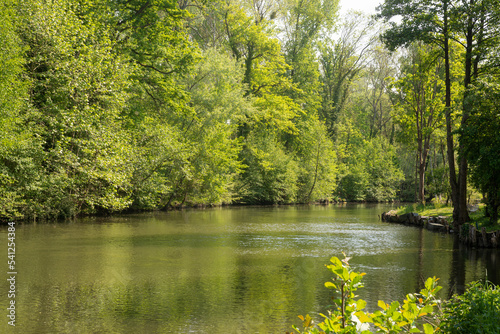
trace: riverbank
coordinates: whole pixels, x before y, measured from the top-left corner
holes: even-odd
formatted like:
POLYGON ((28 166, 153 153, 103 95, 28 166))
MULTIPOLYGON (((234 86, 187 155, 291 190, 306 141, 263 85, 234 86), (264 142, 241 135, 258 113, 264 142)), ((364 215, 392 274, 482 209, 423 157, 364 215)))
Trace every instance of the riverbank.
POLYGON ((494 225, 489 224, 489 220, 484 216, 484 206, 480 204, 469 208, 469 214, 472 222, 460 226, 460 231, 454 231, 452 218, 453 208, 448 206, 422 205, 413 204, 405 207, 401 207, 397 209, 382 213, 381 220, 387 222, 418 226, 433 231, 445 233, 458 233, 459 240, 464 244, 472 247, 489 248, 499 248, 500 244, 500 226, 498 223, 494 225))

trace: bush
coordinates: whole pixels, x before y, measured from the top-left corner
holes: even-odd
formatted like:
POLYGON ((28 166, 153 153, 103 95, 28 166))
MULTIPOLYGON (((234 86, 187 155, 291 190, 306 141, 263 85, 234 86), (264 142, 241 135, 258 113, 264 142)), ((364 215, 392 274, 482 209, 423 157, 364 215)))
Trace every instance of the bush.
POLYGON ((367 334, 374 330, 378 333, 448 333, 453 334, 457 333, 472 334, 478 333, 485 334, 500 333, 500 288, 491 283, 471 282, 463 295, 455 296, 449 301, 442 303, 436 299, 436 293, 442 288, 437 285, 438 278, 428 278, 425 283, 425 288, 418 293, 406 295, 406 299, 401 303, 394 301, 389 304, 379 300, 378 305, 381 309, 373 313, 369 313, 364 310, 366 303, 363 299, 355 299, 355 291, 363 286, 361 281, 365 273, 357 273, 350 268, 347 257, 340 261, 337 257, 331 257, 331 264, 326 266, 334 275, 332 282, 325 282, 325 287, 335 290, 338 298, 334 299, 335 309, 328 312, 328 315, 319 314, 325 319, 316 325, 309 315, 298 317, 302 320, 303 330, 293 327, 298 334, 355 333, 367 334))
POLYGON ((496 286, 490 283, 473 282, 468 287, 464 294, 460 296, 454 296, 450 301, 446 302, 444 306, 443 319, 441 323, 441 331, 444 333, 465 333, 469 334, 480 333, 500 333, 500 289, 496 286))
POLYGON ((381 309, 373 313, 364 312, 366 302, 360 298, 356 300, 354 292, 359 288, 364 287, 361 281, 365 273, 357 273, 350 268, 347 257, 340 261, 337 257, 331 257, 331 264, 326 266, 334 275, 332 281, 326 282, 325 287, 335 290, 339 297, 333 300, 337 308, 326 315, 321 314, 325 321, 315 325, 309 315, 299 317, 303 324, 303 332, 293 325, 294 330, 301 334, 342 333, 357 333, 366 334, 371 333, 370 328, 375 329, 379 333, 423 333, 427 334, 434 333, 437 328, 438 310, 439 301, 435 297, 441 287, 437 285, 437 278, 428 278, 425 283, 425 288, 418 293, 408 294, 401 305, 397 300, 389 304, 379 300, 378 305, 381 309))

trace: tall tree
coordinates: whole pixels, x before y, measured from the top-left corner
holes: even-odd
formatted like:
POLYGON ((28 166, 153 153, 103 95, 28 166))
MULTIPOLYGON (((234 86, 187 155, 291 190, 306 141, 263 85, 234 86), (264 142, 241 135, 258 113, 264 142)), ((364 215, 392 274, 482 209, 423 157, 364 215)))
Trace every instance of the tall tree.
POLYGON ((19 16, 17 12, 19 2, 15 0, 0 1, 0 64, 0 120, 0 179, 0 220, 9 219, 17 219, 26 217, 31 204, 24 195, 31 189, 35 189, 39 186, 40 178, 40 166, 43 160, 41 142, 32 130, 33 124, 29 121, 32 113, 27 102, 29 98, 29 81, 25 80, 25 74, 24 67, 26 63, 25 54, 25 48, 19 35, 19 16))
POLYGON ((37 113, 32 116, 32 121, 37 123, 38 127, 32 128, 43 143, 44 159, 39 189, 27 195, 35 198, 34 213, 50 217, 73 216, 82 213, 123 210, 130 202, 129 180, 132 167, 126 163, 131 157, 128 132, 121 128, 121 115, 127 96, 129 63, 125 58, 114 52, 107 30, 97 22, 86 16, 85 5, 62 0, 57 2, 33 1, 19 5, 20 22, 19 33, 22 40, 29 48, 26 54, 26 74, 32 82, 30 89, 30 102, 37 113))
MULTIPOLYGON (((499 4, 498 0, 463 0, 451 10, 451 14, 454 19, 451 26, 453 30, 457 32, 457 42, 463 46, 465 51, 464 86, 464 94, 462 108, 461 129, 467 128, 472 106, 470 95, 471 85, 478 80, 479 77, 487 71, 488 63, 483 61, 488 58, 492 48, 496 46, 500 41, 500 24, 498 14, 498 10, 499 4)), ((459 177, 458 181, 459 191, 459 224, 462 224, 468 220, 467 206, 467 178, 468 168, 467 155, 463 153, 465 148, 462 140, 459 144, 459 177)))
POLYGON ((418 40, 427 43, 433 43, 442 49, 445 65, 445 110, 447 137, 447 153, 449 164, 449 179, 451 190, 451 195, 454 207, 453 220, 457 225, 460 219, 459 215, 460 211, 459 206, 459 189, 455 166, 455 152, 452 123, 452 107, 449 40, 451 36, 449 19, 450 18, 449 7, 452 0, 427 0, 423 1, 405 0, 387 0, 376 9, 379 11, 378 17, 383 18, 391 27, 383 33, 382 38, 389 49, 393 50, 401 46, 408 46, 413 42, 418 40), (399 21, 389 21, 395 17, 399 17, 399 21))
POLYGON ((389 94, 390 78, 395 77, 397 72, 396 65, 395 56, 381 46, 375 44, 371 53, 371 59, 367 67, 363 76, 365 81, 365 95, 363 96, 369 107, 369 114, 370 118, 369 123, 369 137, 373 138, 382 133, 392 141, 391 117, 390 112, 391 106, 389 94))
POLYGON ((463 127, 460 139, 462 149, 461 154, 465 155, 472 167, 471 178, 474 184, 485 194, 487 206, 487 215, 490 219, 492 225, 496 224, 498 220, 498 210, 500 206, 500 141, 498 138, 498 132, 500 128, 500 93, 499 76, 495 77, 489 76, 486 80, 476 83, 470 93, 471 104, 473 105, 466 127, 463 127))
POLYGON ((338 0, 284 0, 280 2, 280 10, 276 19, 282 37, 283 51, 285 58, 291 69, 288 73, 293 82, 297 84, 300 90, 291 91, 289 95, 300 104, 304 110, 316 112, 321 103, 319 75, 315 46, 318 40, 320 40, 325 31, 331 31, 336 20, 336 15, 338 7, 338 0))
POLYGON ((371 49, 371 45, 376 41, 372 23, 360 13, 351 13, 341 24, 342 27, 339 33, 339 37, 335 40, 327 38, 319 45, 321 80, 323 84, 322 105, 320 112, 320 116, 327 126, 330 135, 334 134, 336 121, 344 107, 348 97, 351 85, 362 69, 366 66, 368 59, 367 55, 371 49))
MULTIPOLYGON (((487 58, 490 46, 496 44, 500 35, 498 25, 498 0, 427 0, 423 1, 403 0, 386 0, 378 9, 378 16, 388 20, 396 16, 401 16, 401 20, 390 22, 391 28, 384 33, 383 37, 387 45, 391 48, 406 45, 416 40, 420 40, 426 43, 433 43, 442 48, 445 62, 446 118, 448 160, 450 168, 450 183, 454 208, 453 216, 454 224, 460 225, 469 220, 467 209, 467 160, 463 153, 459 158, 459 172, 457 177, 455 169, 455 163, 452 122, 452 105, 450 67, 450 40, 453 39, 464 47, 464 77, 463 84, 465 91, 462 101, 462 107, 461 128, 466 127, 471 107, 468 101, 468 92, 470 84, 481 74, 482 60, 487 58)), ((459 151, 464 149, 460 146, 459 151)))
POLYGON ((244 73, 243 82, 247 87, 246 97, 254 97, 254 105, 257 111, 252 117, 248 117, 246 123, 242 125, 242 133, 247 132, 252 123, 261 123, 273 126, 285 131, 291 131, 294 127, 292 119, 300 113, 300 107, 285 93, 296 88, 286 74, 290 68, 281 52, 281 46, 275 35, 275 28, 273 23, 258 13, 250 12, 243 6, 237 3, 230 3, 222 8, 227 41, 227 46, 232 54, 244 66, 244 73))
POLYGON ((416 165, 418 176, 418 199, 421 203, 425 203, 425 174, 430 146, 433 133, 441 123, 444 109, 444 83, 442 79, 443 62, 435 62, 436 52, 430 47, 416 43, 410 47, 402 65, 401 78, 392 85, 398 92, 398 97, 394 112, 394 118, 406 134, 416 140, 417 146, 417 161, 416 165))

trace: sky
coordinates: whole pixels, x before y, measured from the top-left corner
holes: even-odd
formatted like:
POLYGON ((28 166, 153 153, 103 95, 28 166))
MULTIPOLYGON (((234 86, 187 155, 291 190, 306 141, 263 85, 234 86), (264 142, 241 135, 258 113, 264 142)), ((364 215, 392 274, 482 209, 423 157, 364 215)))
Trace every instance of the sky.
POLYGON ((340 0, 341 12, 341 13, 345 13, 347 10, 351 9, 358 10, 362 11, 367 14, 375 14, 375 8, 384 0, 340 0))

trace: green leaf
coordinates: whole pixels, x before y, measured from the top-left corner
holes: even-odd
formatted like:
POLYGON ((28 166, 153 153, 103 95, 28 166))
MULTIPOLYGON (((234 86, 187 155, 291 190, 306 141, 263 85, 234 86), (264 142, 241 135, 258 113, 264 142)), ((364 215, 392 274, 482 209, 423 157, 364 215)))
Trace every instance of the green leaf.
POLYGON ((341 260, 337 257, 332 257, 329 261, 337 267, 341 267, 343 266, 341 260))
POLYGON ((425 323, 427 324, 423 324, 424 333, 427 334, 433 334, 435 332, 433 326, 429 324, 425 323))
POLYGON ((358 318, 361 323, 364 323, 373 322, 372 318, 369 315, 364 312, 360 311, 359 311, 355 313, 355 314, 358 318))
POLYGON ((427 279, 425 283, 425 288, 430 291, 431 290, 432 290, 436 282, 436 278, 434 277, 432 277, 427 278, 427 279))
POLYGON ((330 282, 325 282, 325 284, 324 284, 326 288, 333 289, 337 289, 337 287, 334 283, 330 282))
POLYGON ((392 320, 397 321, 402 317, 401 313, 396 311, 396 312, 393 313, 391 317, 392 320))
POLYGON ((400 305, 401 304, 397 301, 393 301, 390 305, 390 307, 387 311, 387 314, 390 315, 397 310, 400 305))
POLYGON ((303 321, 303 324, 304 328, 307 328, 311 326, 312 324, 312 318, 307 314, 305 318, 301 316, 298 317, 303 321))
POLYGON ((367 303, 366 302, 365 300, 359 299, 356 303, 358 311, 359 310, 361 310, 365 308, 367 303))

